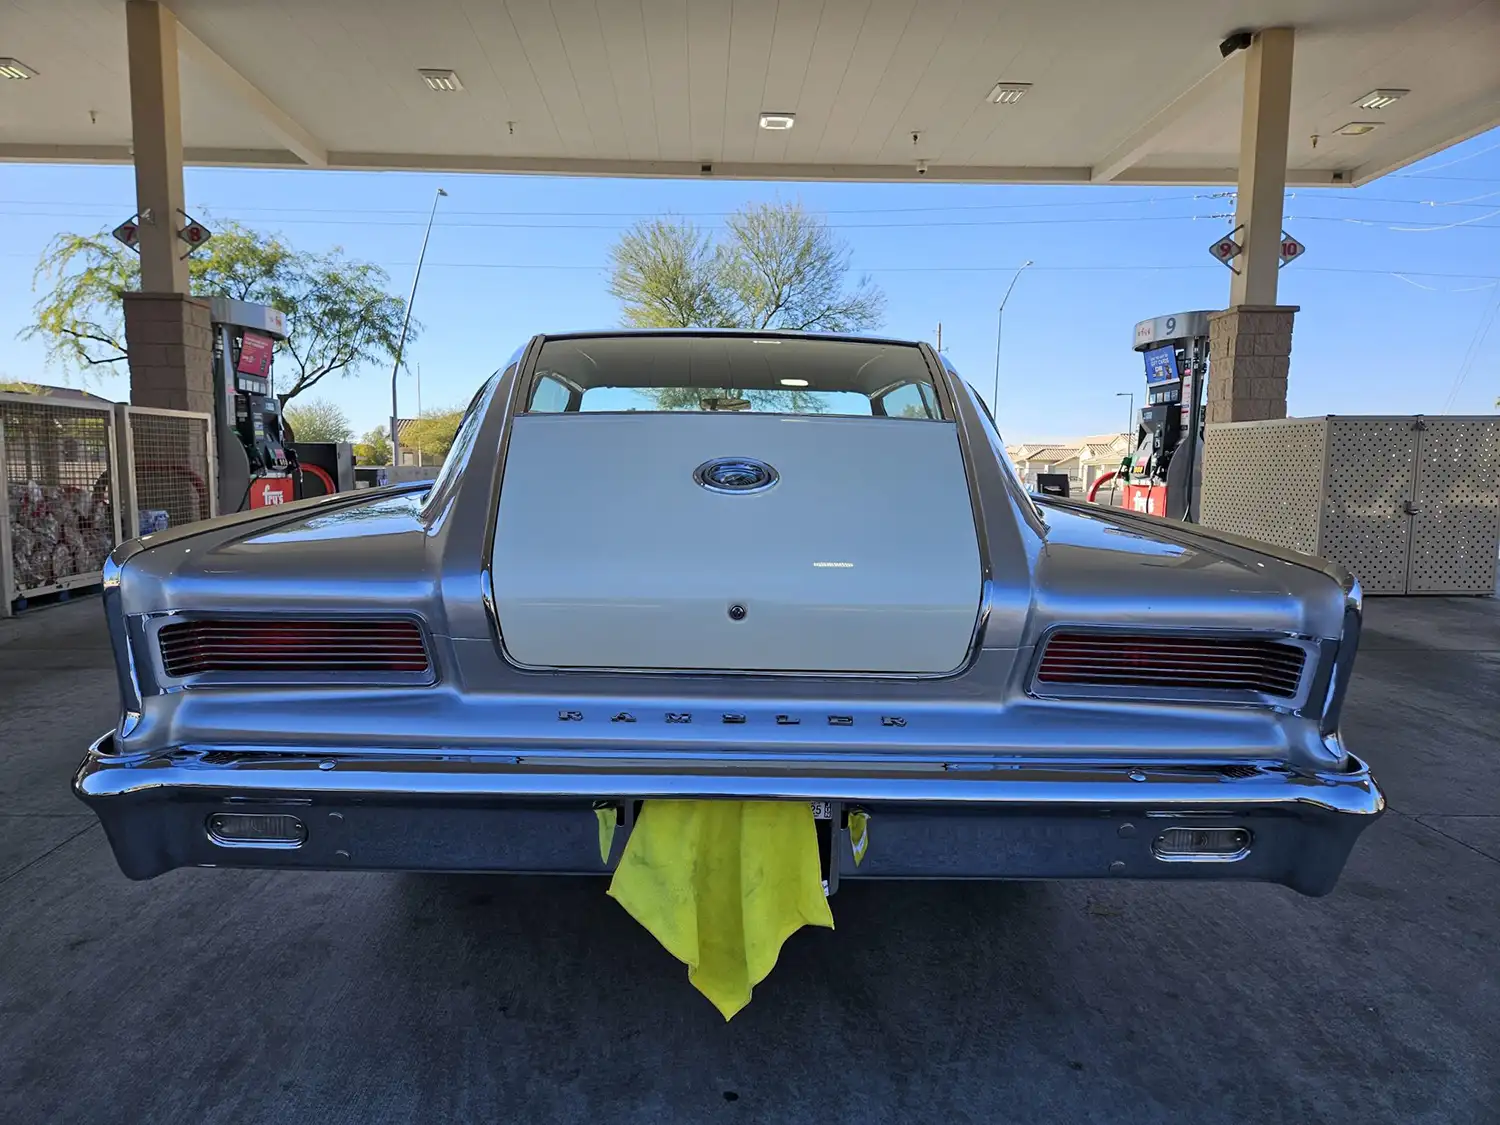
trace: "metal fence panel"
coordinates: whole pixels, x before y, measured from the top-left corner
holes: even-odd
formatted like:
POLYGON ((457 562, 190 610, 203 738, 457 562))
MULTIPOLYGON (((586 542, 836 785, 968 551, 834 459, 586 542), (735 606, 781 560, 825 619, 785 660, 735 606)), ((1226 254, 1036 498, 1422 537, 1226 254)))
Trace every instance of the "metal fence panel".
POLYGON ((1406 507, 1412 498, 1416 479, 1417 434, 1412 416, 1353 416, 1330 418, 1328 468, 1324 496, 1320 554, 1344 565, 1357 577, 1366 593, 1405 594, 1410 543, 1410 518, 1406 507))
POLYGON ((99 582, 103 561, 120 539, 112 406, 80 404, 27 395, 0 394, 0 420, 5 432, 3 476, 8 516, 11 597, 24 598, 99 582))
POLYGON ((1496 589, 1497 546, 1500 542, 1500 419, 1480 417, 1426 417, 1420 431, 1407 592, 1414 594, 1492 594, 1496 589))
POLYGON ((212 418, 206 414, 135 407, 121 410, 127 441, 121 444, 127 452, 132 484, 130 509, 124 513, 131 536, 211 519, 217 512, 212 418))
POLYGON ((1201 522, 1206 526, 1312 555, 1319 554, 1319 508, 1326 458, 1326 419, 1324 417, 1218 424, 1206 428, 1200 502, 1201 522))

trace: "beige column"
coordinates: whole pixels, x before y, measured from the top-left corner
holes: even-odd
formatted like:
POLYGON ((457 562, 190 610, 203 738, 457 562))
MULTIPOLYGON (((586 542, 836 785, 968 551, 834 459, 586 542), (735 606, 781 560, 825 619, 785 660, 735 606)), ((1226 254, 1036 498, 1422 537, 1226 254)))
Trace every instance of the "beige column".
POLYGON ((124 295, 124 319, 131 380, 131 401, 134 405, 211 412, 215 406, 212 382, 212 340, 207 302, 190 298, 187 247, 175 234, 185 224, 177 30, 175 16, 155 0, 127 0, 125 7, 141 265, 141 292, 124 295))
POLYGON ((1225 422, 1261 420, 1287 417, 1287 387, 1295 306, 1263 306, 1239 305, 1209 316, 1209 373, 1204 421, 1210 426, 1225 422))
POLYGON ((1231 305, 1275 306, 1288 149, 1294 34, 1291 28, 1273 28, 1259 32, 1246 53, 1236 214, 1236 226, 1242 228, 1237 237, 1245 251, 1234 261, 1240 270, 1231 283, 1231 305))
POLYGON ((175 236, 183 221, 184 200, 177 25, 174 15, 154 0, 126 0, 126 20, 134 161, 138 209, 142 291, 150 293, 188 293, 188 270, 183 254, 188 248, 175 236))
POLYGON ((1277 305, 1277 287, 1285 189, 1293 65, 1294 31, 1290 28, 1270 28, 1257 33, 1246 54, 1236 214, 1237 238, 1244 250, 1233 262, 1239 272, 1231 280, 1231 307, 1211 318, 1210 365, 1206 419, 1207 424, 1285 417, 1293 322, 1296 307, 1277 305))

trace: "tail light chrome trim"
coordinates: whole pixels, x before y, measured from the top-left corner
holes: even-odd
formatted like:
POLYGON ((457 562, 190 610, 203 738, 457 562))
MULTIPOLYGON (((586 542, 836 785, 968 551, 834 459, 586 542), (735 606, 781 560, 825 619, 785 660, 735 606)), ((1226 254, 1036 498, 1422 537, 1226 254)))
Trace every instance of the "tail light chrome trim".
POLYGON ((1185 700, 1262 702, 1293 709, 1305 693, 1309 670, 1315 667, 1319 643, 1302 638, 1237 634, 1176 633, 1060 627, 1049 632, 1039 645, 1031 677, 1031 694, 1099 697, 1157 702, 1185 700))
POLYGON ((162 670, 168 680, 214 683, 282 681, 291 676, 311 683, 353 679, 386 682, 427 681, 432 677, 433 665, 428 641, 417 620, 407 618, 261 618, 226 616, 164 619, 153 632, 162 670))

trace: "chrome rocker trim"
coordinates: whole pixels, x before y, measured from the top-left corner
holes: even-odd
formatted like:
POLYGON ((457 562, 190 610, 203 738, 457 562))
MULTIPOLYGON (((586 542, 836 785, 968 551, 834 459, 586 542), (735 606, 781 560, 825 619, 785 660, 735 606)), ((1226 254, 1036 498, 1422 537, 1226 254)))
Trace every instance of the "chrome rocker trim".
POLYGON ((521 756, 191 747, 156 756, 115 756, 112 732, 95 742, 74 778, 74 791, 101 819, 123 872, 140 880, 183 866, 607 874, 617 859, 642 798, 832 800, 836 809, 827 861, 831 885, 841 878, 1203 878, 1272 881, 1315 896, 1331 891, 1358 835, 1383 812, 1384 799, 1364 763, 1351 756, 1342 772, 1299 773, 1273 763, 1139 765, 1075 761, 962 761, 749 755, 732 763, 691 758, 649 759, 540 752, 521 756), (228 811, 293 815, 306 825, 305 841, 297 846, 223 846, 206 830, 209 816, 228 811), (1165 862, 1153 853, 1153 840, 1168 827, 1246 827, 1255 841, 1242 857, 1165 862), (870 814, 870 849, 856 866, 841 818, 853 807, 870 814), (607 863, 600 859, 596 808, 614 807, 621 825, 607 863))

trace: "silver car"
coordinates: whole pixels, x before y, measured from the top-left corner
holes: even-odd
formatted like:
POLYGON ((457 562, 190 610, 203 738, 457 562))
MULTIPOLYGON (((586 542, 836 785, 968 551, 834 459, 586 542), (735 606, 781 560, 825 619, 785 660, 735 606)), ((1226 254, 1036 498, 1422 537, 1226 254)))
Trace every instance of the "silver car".
POLYGON ((1366 766, 1343 746, 1337 728, 1360 632, 1359 585, 1332 564, 1176 523, 1027 494, 983 403, 942 357, 921 343, 811 335, 675 331, 536 336, 478 390, 435 481, 317 499, 148 536, 120 546, 105 569, 105 604, 123 696, 119 725, 89 748, 74 787, 103 822, 122 870, 137 879, 185 866, 608 873, 645 799, 671 797, 810 801, 830 891, 849 878, 1205 878, 1273 881, 1316 896, 1332 889, 1356 839, 1385 803, 1366 766), (600 817, 618 826, 602 854, 600 817))

